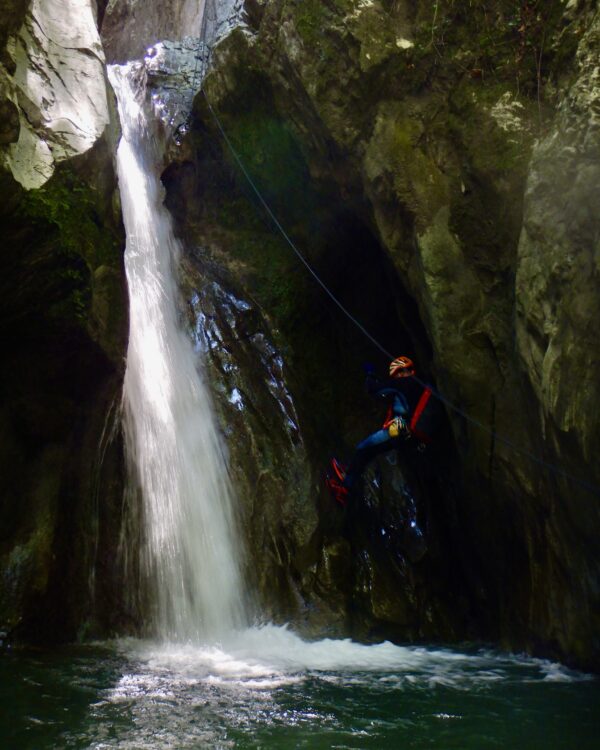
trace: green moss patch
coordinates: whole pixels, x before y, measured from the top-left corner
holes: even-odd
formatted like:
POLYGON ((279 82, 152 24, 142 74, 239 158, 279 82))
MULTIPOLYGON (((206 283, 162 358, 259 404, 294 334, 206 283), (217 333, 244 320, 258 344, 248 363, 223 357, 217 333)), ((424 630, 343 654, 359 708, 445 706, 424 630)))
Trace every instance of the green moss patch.
POLYGON ((91 269, 107 264, 115 264, 117 240, 108 230, 99 212, 99 196, 93 188, 72 174, 58 175, 41 188, 25 193, 19 209, 20 215, 36 222, 48 222, 58 230, 61 248, 64 252, 80 255, 91 269))
POLYGON ((44 314, 47 318, 61 320, 69 319, 82 323, 87 320, 91 304, 93 284, 91 274, 97 268, 104 265, 118 267, 120 262, 120 240, 107 225, 101 205, 101 199, 97 191, 72 173, 57 173, 42 189, 24 192, 15 212, 14 222, 28 225, 37 247, 35 254, 31 259, 31 272, 43 267, 47 279, 43 285, 47 293, 44 314), (41 245, 38 238, 45 238, 41 245))

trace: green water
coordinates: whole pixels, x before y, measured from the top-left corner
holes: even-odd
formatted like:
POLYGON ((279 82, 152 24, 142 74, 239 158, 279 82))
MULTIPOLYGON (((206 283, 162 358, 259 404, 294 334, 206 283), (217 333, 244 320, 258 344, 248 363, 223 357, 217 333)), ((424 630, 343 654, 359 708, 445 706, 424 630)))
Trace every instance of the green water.
POLYGON ((547 662, 484 652, 402 648, 387 644, 369 648, 342 641, 325 641, 306 646, 296 637, 273 628, 266 648, 263 640, 220 647, 164 646, 133 641, 41 653, 5 652, 0 655, 0 747, 9 750, 57 748, 343 748, 429 748, 471 750, 494 748, 525 750, 589 750, 600 748, 600 682, 547 662))

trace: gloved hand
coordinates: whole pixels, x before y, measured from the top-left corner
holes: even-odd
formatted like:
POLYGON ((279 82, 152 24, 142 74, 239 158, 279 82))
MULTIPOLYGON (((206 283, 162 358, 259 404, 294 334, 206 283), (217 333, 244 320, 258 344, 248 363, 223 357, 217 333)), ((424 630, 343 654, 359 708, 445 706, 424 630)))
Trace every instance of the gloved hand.
POLYGON ((408 423, 401 417, 397 416, 392 420, 388 426, 388 433, 391 438, 402 437, 406 439, 410 438, 411 432, 408 423))

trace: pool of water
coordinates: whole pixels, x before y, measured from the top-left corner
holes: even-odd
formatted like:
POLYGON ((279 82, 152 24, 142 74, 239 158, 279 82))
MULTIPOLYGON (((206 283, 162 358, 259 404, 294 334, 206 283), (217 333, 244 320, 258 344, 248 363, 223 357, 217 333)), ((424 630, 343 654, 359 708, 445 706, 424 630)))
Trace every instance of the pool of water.
POLYGON ((0 655, 0 747, 11 750, 57 748, 161 748, 428 748, 474 750, 493 748, 528 750, 595 750, 600 747, 600 681, 547 661, 468 648, 463 651, 439 648, 403 647, 387 643, 371 646, 328 640, 307 643, 285 629, 269 626, 236 634, 216 645, 178 645, 129 640, 44 652, 5 652, 0 655))

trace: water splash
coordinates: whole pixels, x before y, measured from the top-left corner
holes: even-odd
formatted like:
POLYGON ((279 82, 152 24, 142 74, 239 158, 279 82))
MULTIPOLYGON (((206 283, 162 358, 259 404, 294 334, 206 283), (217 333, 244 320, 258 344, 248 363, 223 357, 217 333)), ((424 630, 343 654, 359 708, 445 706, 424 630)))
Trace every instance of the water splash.
POLYGON ((123 639, 115 643, 118 650, 149 674, 170 674, 172 680, 190 680, 243 688, 270 687, 273 680, 279 685, 317 678, 337 682, 374 682, 401 687, 418 684, 426 688, 442 685, 458 690, 468 690, 497 682, 575 682, 592 680, 591 676, 544 659, 479 649, 468 652, 442 647, 396 645, 387 641, 370 645, 357 643, 349 639, 304 640, 287 627, 268 624, 228 634, 218 645, 201 646, 172 644, 156 644, 146 641, 123 639))
POLYGON ((595 739, 592 707, 599 690, 589 676, 543 660, 479 650, 460 652, 444 648, 406 647, 383 643, 369 647, 344 640, 303 641, 287 629, 270 625, 235 634, 219 646, 195 646, 120 640, 116 645, 124 660, 121 676, 93 707, 93 727, 115 727, 115 732, 90 747, 198 748, 295 747, 326 748, 449 748, 515 747, 592 748, 585 740, 595 739), (128 720, 114 721, 124 713, 128 720))
POLYGON ((144 68, 142 62, 110 67, 109 76, 118 100, 123 135, 118 150, 118 175, 127 240, 125 261, 130 300, 130 332, 124 388, 124 420, 128 461, 143 498, 143 527, 140 571, 151 588, 154 630, 165 638, 179 640, 215 639, 244 622, 243 596, 231 490, 223 450, 219 439, 207 389, 198 370, 198 359, 191 342, 179 323, 177 311, 177 288, 174 271, 181 249, 174 236, 170 216, 162 204, 163 195, 157 172, 160 151, 153 136, 153 118, 147 116, 144 68))

